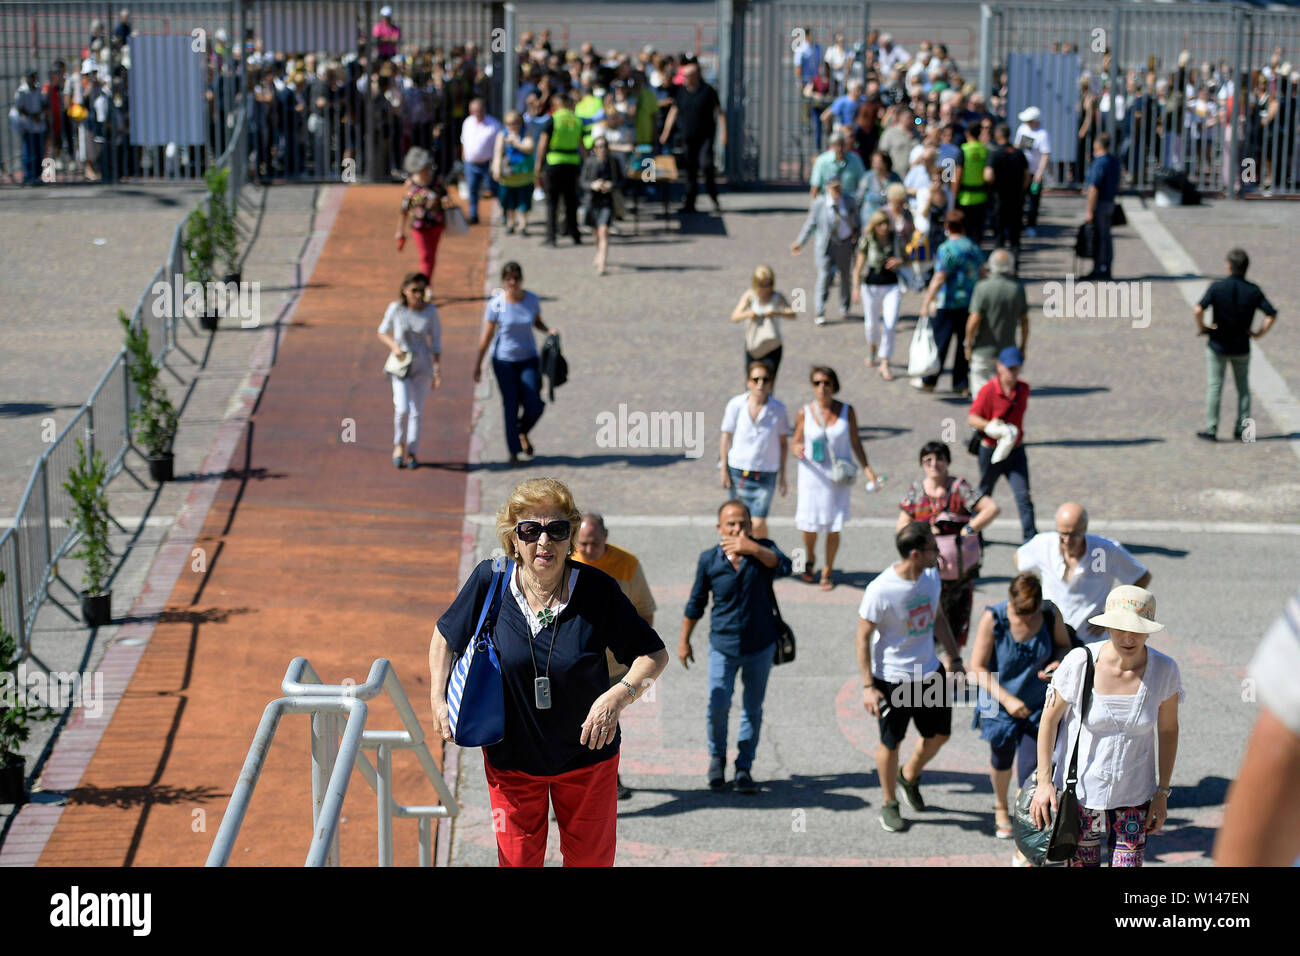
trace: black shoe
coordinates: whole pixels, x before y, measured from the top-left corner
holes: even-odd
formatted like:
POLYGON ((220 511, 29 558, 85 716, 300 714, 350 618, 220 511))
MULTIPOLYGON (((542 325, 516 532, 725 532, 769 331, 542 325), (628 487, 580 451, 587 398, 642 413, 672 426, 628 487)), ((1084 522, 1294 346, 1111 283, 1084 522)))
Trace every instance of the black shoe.
POLYGON ((578 246, 583 244, 581 236, 578 234, 574 234, 572 237, 574 246, 578 246))
POLYGON ((1198 431, 1195 436, 1206 441, 1213 442, 1217 442, 1217 437, 1214 432, 1206 431, 1198 431))
POLYGON ((555 238, 547 238, 542 241, 541 245, 545 247, 556 247, 557 244, 555 238))
POLYGON ((720 197, 714 196, 711 199, 713 206, 715 212, 720 213, 722 212, 722 209, 719 198, 720 197))
POLYGON ((628 799, 632 796, 633 791, 622 783, 621 776, 617 776, 617 798, 619 801, 628 799))
POLYGON ((471 216, 468 221, 470 225, 477 225, 480 221, 478 216, 471 216))
POLYGON ((1238 427, 1239 428, 1235 428, 1233 434, 1234 440, 1241 441, 1244 431, 1242 428, 1238 427))
POLYGON ((712 757, 710 763, 706 779, 709 789, 715 792, 721 792, 726 789, 725 774, 725 759, 721 757, 712 757))
POLYGON ((748 770, 737 768, 735 773, 734 782, 735 789, 740 793, 745 794, 755 794, 759 792, 759 788, 748 770))

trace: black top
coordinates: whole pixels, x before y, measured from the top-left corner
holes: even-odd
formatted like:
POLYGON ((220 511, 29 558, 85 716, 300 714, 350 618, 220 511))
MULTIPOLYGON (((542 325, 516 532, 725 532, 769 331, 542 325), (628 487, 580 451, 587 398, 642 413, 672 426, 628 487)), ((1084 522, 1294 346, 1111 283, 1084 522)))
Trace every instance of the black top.
POLYGON ((701 81, 693 93, 684 84, 676 88, 673 96, 678 113, 675 123, 680 127, 683 137, 689 140, 700 140, 714 137, 716 132, 716 112, 720 106, 718 95, 712 86, 701 81))
POLYGON ((1009 203, 1012 208, 1017 208, 1024 191, 1024 173, 1029 170, 1028 162, 1022 151, 1008 143, 990 152, 987 166, 993 170, 994 178, 992 189, 1002 202, 1009 203))
POLYGON ((1219 326, 1209 332, 1209 347, 1217 353, 1227 355, 1244 355, 1250 352, 1250 330, 1256 309, 1270 316, 1276 315, 1276 310, 1264 295, 1258 286, 1241 278, 1230 276, 1213 282, 1198 303, 1201 307, 1212 309, 1212 318, 1205 323, 1219 326))
MULTIPOLYGON (((502 669, 506 712, 504 740, 484 750, 494 769, 520 771, 537 776, 552 776, 599 763, 618 754, 620 733, 603 748, 592 750, 578 743, 582 726, 594 701, 610 688, 605 651, 607 647, 619 662, 630 666, 636 657, 651 654, 665 647, 654 630, 639 616, 614 579, 594 567, 572 563, 564 570, 566 581, 572 567, 579 572, 570 599, 557 620, 532 639, 528 623, 507 582, 493 638, 502 669), (535 707, 535 677, 547 675, 547 659, 554 641, 555 649, 550 659, 551 709, 540 710, 535 707)), ((492 577, 492 560, 481 561, 436 626, 454 653, 463 653, 473 635, 492 577)))
POLYGON ((775 552, 779 563, 770 570, 755 557, 748 555, 742 557, 739 570, 733 567, 720 544, 700 554, 693 587, 684 612, 685 617, 694 620, 702 618, 711 593, 713 598, 710 637, 712 647, 729 656, 749 655, 770 646, 779 638, 773 611, 772 579, 791 574, 791 562, 770 539, 754 539, 757 543, 775 552))

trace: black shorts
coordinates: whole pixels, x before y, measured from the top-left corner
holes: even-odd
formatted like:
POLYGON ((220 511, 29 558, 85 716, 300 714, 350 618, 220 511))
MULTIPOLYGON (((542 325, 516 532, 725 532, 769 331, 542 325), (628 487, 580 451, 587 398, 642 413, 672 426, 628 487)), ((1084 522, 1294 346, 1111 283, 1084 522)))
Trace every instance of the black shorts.
POLYGON ((951 734, 952 702, 945 669, 941 664, 939 669, 919 682, 890 683, 876 677, 873 686, 884 694, 881 715, 878 719, 881 742, 888 750, 895 750, 904 739, 909 721, 913 722, 920 737, 947 736, 951 734))

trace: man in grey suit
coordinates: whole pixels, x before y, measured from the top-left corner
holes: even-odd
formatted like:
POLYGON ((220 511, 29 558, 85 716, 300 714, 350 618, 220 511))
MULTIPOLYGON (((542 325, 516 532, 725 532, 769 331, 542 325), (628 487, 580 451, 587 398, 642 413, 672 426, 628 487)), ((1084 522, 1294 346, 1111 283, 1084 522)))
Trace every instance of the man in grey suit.
POLYGON ((858 236, 858 213, 856 201, 844 191, 839 176, 833 176, 826 182, 823 194, 812 202, 808 216, 797 238, 791 247, 792 254, 797 256, 809 236, 815 232, 815 245, 817 276, 815 293, 816 307, 815 323, 822 326, 826 321, 825 310, 830 291, 830 284, 838 271, 840 285, 842 316, 848 318, 852 297, 851 279, 853 254, 858 236))

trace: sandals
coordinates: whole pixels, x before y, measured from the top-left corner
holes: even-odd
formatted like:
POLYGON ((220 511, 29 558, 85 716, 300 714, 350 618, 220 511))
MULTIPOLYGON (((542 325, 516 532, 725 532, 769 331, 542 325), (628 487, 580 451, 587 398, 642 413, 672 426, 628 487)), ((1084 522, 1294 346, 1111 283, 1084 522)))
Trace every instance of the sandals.
POLYGON ((833 571, 828 568, 824 568, 821 573, 819 588, 822 591, 830 591, 834 589, 835 583, 833 580, 833 571))
POLYGON ((1008 807, 995 807, 995 838, 1000 839, 1010 839, 1013 835, 1012 823, 1008 807))
POLYGON ((799 575, 799 579, 803 582, 809 584, 817 583, 817 576, 815 572, 815 567, 810 564, 807 566, 806 570, 799 575))
POLYGON ((883 380, 888 381, 892 381, 895 377, 887 363, 882 363, 879 368, 879 372, 883 380))
POLYGON ((527 435, 521 433, 519 437, 522 452, 532 458, 535 454, 533 446, 527 435))

